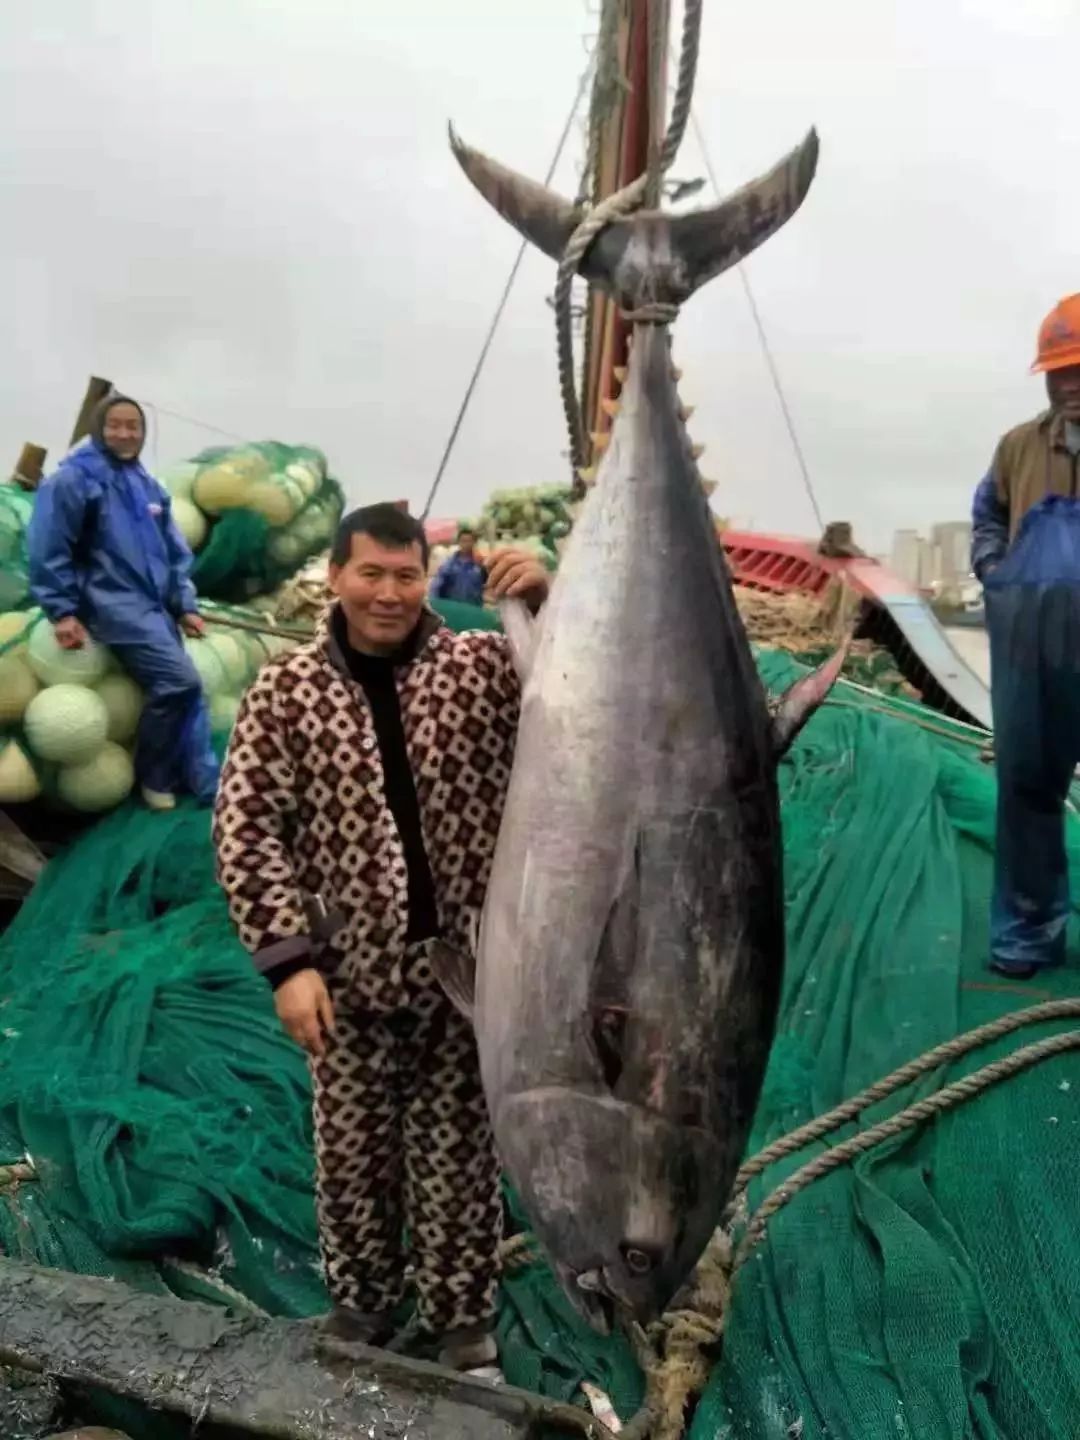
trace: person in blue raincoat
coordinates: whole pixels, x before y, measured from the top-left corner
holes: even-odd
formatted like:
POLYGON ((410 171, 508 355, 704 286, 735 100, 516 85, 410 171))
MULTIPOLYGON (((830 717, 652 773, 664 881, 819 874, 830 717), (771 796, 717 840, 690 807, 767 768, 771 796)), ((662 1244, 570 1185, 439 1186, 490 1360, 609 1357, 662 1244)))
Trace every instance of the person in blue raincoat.
POLYGON ((193 555, 172 519, 169 494, 138 461, 145 437, 145 417, 139 404, 116 393, 104 399, 94 414, 89 442, 72 451, 39 490, 28 532, 29 569, 32 594, 65 649, 79 649, 89 636, 110 648, 126 672, 143 688, 145 699, 133 760, 145 803, 154 810, 173 809, 179 792, 192 792, 201 803, 212 803, 220 769, 211 745, 209 717, 197 670, 184 648, 180 634, 201 635, 204 629, 190 575, 193 555))
POLYGON ((488 574, 476 554, 476 534, 468 528, 462 528, 458 535, 458 547, 455 553, 444 561, 431 583, 429 591, 431 597, 481 606, 488 574))
POLYGON ((1024 979, 1064 961, 1070 902, 1064 833, 1064 804, 1080 754, 1080 297, 1079 293, 1060 302, 1043 323, 1034 370, 1045 373, 1050 406, 1044 413, 1009 432, 999 443, 990 471, 977 488, 973 509, 972 567, 983 585, 990 643, 994 736, 998 780, 995 879, 991 916, 991 968, 1024 979))

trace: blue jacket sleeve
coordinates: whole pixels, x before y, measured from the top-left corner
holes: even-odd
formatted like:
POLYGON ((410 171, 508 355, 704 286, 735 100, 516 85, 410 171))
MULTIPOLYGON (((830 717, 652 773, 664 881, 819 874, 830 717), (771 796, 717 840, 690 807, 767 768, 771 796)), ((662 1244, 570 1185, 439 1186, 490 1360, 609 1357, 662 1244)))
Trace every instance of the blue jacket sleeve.
POLYGON ((171 501, 166 500, 166 511, 163 519, 165 540, 168 556, 170 572, 169 600, 177 616, 195 613, 198 609, 198 599, 190 574, 194 560, 193 553, 177 526, 171 510, 171 501))
POLYGON ((29 577, 32 596, 52 622, 77 614, 80 597, 80 586, 75 561, 75 549, 83 530, 88 498, 86 478, 76 469, 62 467, 46 480, 37 494, 27 534, 29 577))
POLYGON ((972 518, 971 567, 981 581, 987 568, 999 562, 1007 552, 1009 540, 1009 508, 1000 498, 995 476, 992 470, 978 485, 973 501, 972 518))
POLYGON ((433 598, 443 598, 448 577, 454 563, 454 557, 452 556, 443 562, 429 586, 429 595, 433 598))

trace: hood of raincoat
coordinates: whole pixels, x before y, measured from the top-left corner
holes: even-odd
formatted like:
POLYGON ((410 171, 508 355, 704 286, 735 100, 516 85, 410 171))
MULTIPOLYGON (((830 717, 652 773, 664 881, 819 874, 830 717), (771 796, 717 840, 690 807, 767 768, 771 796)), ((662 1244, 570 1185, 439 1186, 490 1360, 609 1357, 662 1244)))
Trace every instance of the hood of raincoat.
POLYGON ((126 460, 116 454, 106 444, 104 438, 104 427, 106 418, 110 410, 118 404, 128 404, 137 410, 142 420, 143 432, 143 445, 145 441, 147 425, 145 412, 140 404, 129 396, 113 392, 100 401, 93 411, 90 424, 90 435, 96 446, 112 458, 123 463, 133 463, 138 460, 138 456, 126 460))

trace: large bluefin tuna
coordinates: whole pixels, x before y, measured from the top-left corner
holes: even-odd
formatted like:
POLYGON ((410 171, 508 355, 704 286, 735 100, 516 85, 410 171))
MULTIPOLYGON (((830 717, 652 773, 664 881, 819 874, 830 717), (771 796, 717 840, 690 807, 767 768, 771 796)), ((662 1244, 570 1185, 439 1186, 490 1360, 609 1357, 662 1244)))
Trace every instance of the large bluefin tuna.
MULTIPOLYGON (((515 761, 480 933, 475 978, 464 956, 441 957, 446 988, 474 1014, 483 1078, 501 1157, 569 1297, 598 1329, 609 1328, 619 1308, 645 1323, 661 1312, 690 1273, 719 1219, 745 1144, 772 1039, 784 958, 781 835, 775 770, 780 754, 836 677, 841 655, 771 706, 759 680, 680 411, 666 323, 638 323, 611 441, 567 545, 548 603, 523 647, 526 679, 515 761)), ((603 230, 582 263, 581 272, 610 289, 624 308, 660 322, 701 283, 733 264, 779 228, 801 204, 813 177, 818 144, 813 134, 774 171, 715 208, 676 217, 646 212, 603 230)), ((476 187, 518 229, 552 257, 560 255, 579 218, 570 204, 453 139, 456 155, 476 187)))

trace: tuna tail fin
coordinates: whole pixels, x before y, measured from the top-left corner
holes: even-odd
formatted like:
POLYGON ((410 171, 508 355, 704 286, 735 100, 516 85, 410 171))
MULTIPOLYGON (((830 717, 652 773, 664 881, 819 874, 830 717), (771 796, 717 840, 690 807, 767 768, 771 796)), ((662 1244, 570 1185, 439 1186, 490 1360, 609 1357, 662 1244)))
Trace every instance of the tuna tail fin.
POLYGON ((774 756, 777 761, 782 758, 806 723, 825 700, 838 677, 849 652, 852 638, 850 634, 829 660, 812 672, 798 680, 769 706, 773 713, 772 734, 774 756))
MULTIPOLYGON (((613 222, 603 229, 581 260, 578 273, 610 290, 627 309, 658 301, 677 305, 708 280, 736 264, 774 234, 800 208, 814 178, 819 150, 817 131, 811 130, 801 144, 768 172, 714 206, 676 216, 648 210, 613 222)), ((450 145, 464 172, 484 198, 527 239, 554 259, 558 259, 585 212, 561 196, 464 144, 450 127, 450 145)))
POLYGON ((689 212, 670 219, 672 249, 678 261, 687 269, 690 293, 738 263, 776 233, 800 208, 815 177, 820 145, 816 130, 812 128, 802 142, 765 174, 747 184, 714 207, 689 212))
MULTIPOLYGON (((559 259, 585 211, 557 193, 533 181, 464 143, 451 125, 448 130, 451 149, 466 175, 482 196, 526 239, 553 259, 559 259)), ((624 222, 617 222, 602 233, 586 253, 579 267, 579 272, 590 280, 601 281, 622 246, 613 246, 614 232, 622 227, 624 222)))

